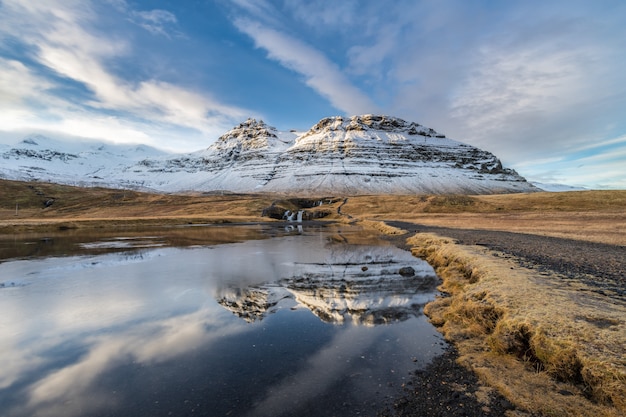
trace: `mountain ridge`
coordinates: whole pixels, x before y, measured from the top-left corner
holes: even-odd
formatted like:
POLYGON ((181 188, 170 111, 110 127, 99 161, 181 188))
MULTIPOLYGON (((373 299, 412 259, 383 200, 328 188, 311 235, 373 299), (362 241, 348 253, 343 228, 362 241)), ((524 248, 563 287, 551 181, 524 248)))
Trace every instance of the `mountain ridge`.
POLYGON ((304 133, 279 131, 261 120, 248 119, 222 135, 209 148, 185 154, 168 154, 143 145, 115 145, 81 144, 65 149, 57 141, 35 136, 28 137, 12 148, 0 147, 0 178, 52 181, 72 185, 102 186, 151 190, 161 192, 214 191, 245 192, 280 192, 296 194, 330 193, 351 194, 407 194, 418 193, 441 194, 480 194, 530 192, 539 190, 510 168, 505 168, 496 156, 484 150, 450 139, 430 128, 395 117, 376 115, 362 115, 349 117, 336 116, 324 118, 304 133))

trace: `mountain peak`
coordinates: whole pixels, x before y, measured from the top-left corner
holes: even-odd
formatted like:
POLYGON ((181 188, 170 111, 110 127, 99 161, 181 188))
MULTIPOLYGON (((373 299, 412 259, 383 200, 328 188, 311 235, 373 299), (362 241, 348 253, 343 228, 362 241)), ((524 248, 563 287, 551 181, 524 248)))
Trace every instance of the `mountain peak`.
POLYGON ((364 131, 373 130, 386 132, 405 133, 409 135, 418 135, 431 137, 444 138, 446 137, 431 129, 414 122, 408 122, 400 118, 382 115, 365 114, 367 115, 357 115, 349 117, 335 116, 322 119, 306 133, 302 136, 305 136, 336 131, 364 131))
POLYGON ((262 137, 277 137, 275 128, 266 124, 261 120, 258 121, 252 118, 248 118, 247 120, 241 123, 218 138, 218 142, 225 142, 234 138, 245 141, 246 140, 256 139, 262 137))
POLYGON ((277 129, 268 125, 262 120, 257 120, 249 117, 247 120, 241 123, 218 138, 218 140, 209 148, 221 153, 225 152, 231 154, 235 149, 237 152, 262 149, 270 147, 269 139, 273 139, 277 138, 277 129))

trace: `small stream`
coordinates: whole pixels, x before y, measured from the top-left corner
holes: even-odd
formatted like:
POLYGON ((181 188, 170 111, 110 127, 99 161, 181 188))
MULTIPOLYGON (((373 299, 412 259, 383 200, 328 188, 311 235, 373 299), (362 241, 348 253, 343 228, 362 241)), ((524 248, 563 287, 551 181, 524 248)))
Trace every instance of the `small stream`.
POLYGON ((109 232, 105 234, 68 233, 50 236, 37 235, 5 236, 0 240, 0 399, 3 416, 168 416, 185 415, 218 416, 373 416, 401 393, 402 384, 443 350, 442 338, 423 316, 423 306, 435 297, 438 281, 431 266, 366 231, 353 227, 303 223, 299 228, 270 225, 214 226, 109 232))

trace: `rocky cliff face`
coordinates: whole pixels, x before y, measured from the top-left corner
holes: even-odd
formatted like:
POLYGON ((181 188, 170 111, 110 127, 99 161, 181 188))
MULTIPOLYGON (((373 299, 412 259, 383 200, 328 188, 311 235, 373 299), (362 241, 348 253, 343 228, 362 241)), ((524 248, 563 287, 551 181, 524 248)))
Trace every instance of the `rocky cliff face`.
POLYGON ((530 191, 534 188, 512 170, 503 168, 502 164, 493 154, 447 138, 431 129, 396 118, 381 116, 367 115, 348 118, 339 117, 325 118, 299 138, 281 155, 274 168, 271 181, 264 185, 265 189, 275 191, 279 190, 350 194, 381 193, 490 193, 530 191))
MULTIPOLYGON (((503 167, 497 157, 486 151, 447 138, 432 129, 394 117, 371 115, 348 117, 331 117, 323 119, 305 133, 280 132, 262 122, 250 118, 223 135, 207 149, 184 155, 157 156, 149 154, 139 162, 135 154, 125 166, 117 157, 115 165, 109 168, 92 152, 99 165, 91 170, 87 161, 81 161, 82 183, 89 182, 89 172, 94 172, 92 182, 101 186, 104 178, 112 185, 152 189, 171 192, 186 191, 274 192, 321 195, 389 193, 393 194, 420 193, 438 194, 449 193, 483 194, 488 193, 526 192, 537 190, 514 171, 503 167)), ((32 155, 23 150, 9 149, 1 156, 6 160, 19 161, 17 169, 4 169, 4 176, 10 178, 17 175, 46 180, 68 178, 72 171, 68 169, 82 153, 48 149, 30 150, 32 155), (54 165, 45 162, 51 158, 63 161, 54 165), (67 175, 54 170, 69 170, 67 175), (30 167, 24 176, 24 166, 30 167)))

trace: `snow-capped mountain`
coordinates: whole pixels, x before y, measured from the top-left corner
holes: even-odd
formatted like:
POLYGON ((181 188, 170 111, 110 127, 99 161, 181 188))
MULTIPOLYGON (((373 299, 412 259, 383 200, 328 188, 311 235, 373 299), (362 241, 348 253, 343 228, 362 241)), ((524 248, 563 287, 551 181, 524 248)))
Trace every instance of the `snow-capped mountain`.
POLYGON ((0 145, 0 178, 20 180, 39 180, 72 185, 91 186, 103 186, 121 188, 136 188, 140 185, 129 175, 119 175, 138 163, 147 159, 157 159, 169 156, 166 152, 144 145, 122 145, 85 140, 60 140, 41 135, 29 135, 14 146, 6 145, 0 145))
POLYGON ((168 154, 146 146, 111 145, 92 142, 64 143, 40 136, 29 136, 16 145, 0 147, 0 178, 51 181, 68 184, 147 189, 169 192, 196 191, 264 192, 361 194, 378 193, 470 193, 474 194, 536 191, 537 189, 514 171, 503 167, 500 161, 493 154, 451 139, 419 124, 388 116, 365 115, 361 116, 324 118, 307 132, 280 132, 261 121, 249 119, 223 135, 207 149, 187 154, 168 154))

